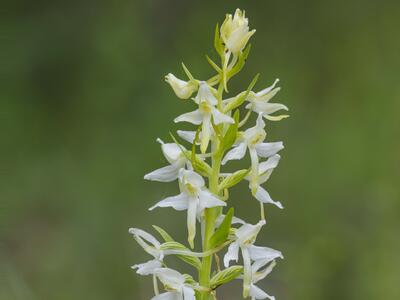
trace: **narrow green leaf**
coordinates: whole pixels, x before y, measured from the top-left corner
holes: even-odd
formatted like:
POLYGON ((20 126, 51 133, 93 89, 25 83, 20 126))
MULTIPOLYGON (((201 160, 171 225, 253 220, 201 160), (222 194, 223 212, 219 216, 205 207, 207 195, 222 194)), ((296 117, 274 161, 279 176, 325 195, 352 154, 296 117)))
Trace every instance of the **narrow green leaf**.
POLYGON ((189 79, 189 80, 193 81, 195 80, 193 76, 189 70, 188 69, 182 61, 182 67, 185 73, 189 79))
POLYGON ((223 139, 223 150, 225 151, 231 147, 234 143, 236 139, 239 121, 240 114, 239 110, 236 110, 234 113, 233 118, 235 122, 235 123, 230 125, 223 139))
POLYGON ((212 172, 212 168, 204 161, 197 156, 199 155, 196 155, 193 160, 191 160, 192 165, 195 171, 201 175, 207 177, 209 177, 212 172))
POLYGON ((200 126, 197 131, 192 145, 192 149, 191 152, 187 152, 187 156, 190 160, 195 171, 199 173, 200 175, 208 177, 211 173, 212 172, 212 168, 203 160, 197 155, 196 154, 196 145, 198 141, 200 132, 201 130, 201 126, 200 126))
POLYGON ((228 210, 228 211, 224 219, 221 224, 210 238, 210 247, 212 248, 217 247, 227 240, 228 235, 230 230, 232 218, 234 214, 234 209, 233 207, 228 210))
POLYGON ((219 272, 214 276, 212 278, 210 282, 211 288, 214 289, 221 285, 229 282, 235 279, 242 274, 243 270, 243 266, 232 266, 230 267, 225 269, 219 272))
POLYGON ((158 226, 154 225, 153 226, 153 227, 161 236, 164 240, 166 242, 170 242, 175 240, 165 231, 165 230, 158 226))
MULTIPOLYGON (((180 243, 174 241, 170 241, 170 242, 163 243, 160 247, 161 250, 182 250, 190 252, 190 251, 187 247, 180 243)), ((176 255, 178 258, 187 263, 193 266, 197 269, 201 269, 201 262, 199 258, 193 256, 187 255, 176 255)))
POLYGON ((219 29, 219 25, 217 22, 216 26, 214 38, 214 46, 218 54, 221 55, 223 54, 223 46, 221 42, 219 29))
POLYGON ((260 75, 261 74, 257 73, 249 85, 246 91, 246 98, 247 96, 253 88, 258 80, 258 79, 260 75))
POLYGON ((230 175, 225 178, 219 185, 219 190, 221 190, 229 188, 237 184, 245 178, 250 171, 250 169, 244 169, 237 171, 230 175))
POLYGON ((211 66, 213 68, 219 73, 221 72, 221 68, 207 55, 206 54, 206 58, 208 62, 211 66))
POLYGON ((238 107, 244 103, 248 96, 251 91, 255 85, 258 79, 260 74, 258 72, 249 85, 246 91, 239 94, 236 99, 230 102, 224 107, 223 112, 226 113, 238 107))
POLYGON ((229 79, 241 71, 241 70, 244 66, 247 58, 250 52, 251 46, 251 44, 250 43, 240 55, 239 54, 238 61, 234 67, 229 71, 227 75, 227 79, 229 79))

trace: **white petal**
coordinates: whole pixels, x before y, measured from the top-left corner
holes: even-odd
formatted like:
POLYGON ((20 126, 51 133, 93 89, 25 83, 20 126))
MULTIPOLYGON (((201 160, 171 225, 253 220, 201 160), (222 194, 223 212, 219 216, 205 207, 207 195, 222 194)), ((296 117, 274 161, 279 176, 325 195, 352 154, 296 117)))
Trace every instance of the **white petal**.
MULTIPOLYGON (((223 215, 222 213, 216 220, 215 227, 218 228, 221 224, 223 221, 225 217, 224 213, 223 215)), ((245 222, 241 219, 237 217, 233 216, 232 219, 231 225, 232 224, 245 224, 245 222)))
POLYGON ((156 238, 150 234, 145 231, 138 228, 130 228, 129 231, 129 233, 134 235, 135 239, 136 238, 142 239, 152 244, 154 247, 159 248, 160 246, 160 244, 156 238))
POLYGON ((251 284, 250 289, 250 297, 252 297, 252 300, 262 299, 266 299, 267 298, 271 300, 275 300, 275 297, 269 295, 262 290, 258 287, 253 284, 251 284))
POLYGON ((211 88, 205 81, 199 83, 199 88, 198 93, 195 98, 194 101, 198 104, 199 104, 204 101, 212 105, 217 105, 218 101, 212 92, 211 88))
POLYGON ((274 155, 278 152, 284 148, 283 143, 281 142, 273 142, 271 143, 262 143, 258 144, 255 146, 257 153, 260 157, 264 157, 266 158, 274 155))
POLYGON ((154 270, 161 267, 162 265, 162 263, 158 260, 152 260, 145 263, 135 265, 130 268, 134 269, 138 269, 136 273, 142 275, 148 275, 153 274, 154 270))
POLYGON ((203 116, 200 112, 199 110, 194 110, 196 111, 189 112, 181 115, 175 118, 174 121, 175 123, 182 122, 188 122, 197 125, 201 124, 203 120, 203 116))
POLYGON ((222 165, 226 164, 227 161, 232 160, 239 160, 243 158, 246 153, 246 151, 247 147, 245 143, 240 143, 239 145, 231 149, 225 156, 222 161, 222 165))
POLYGON ((183 290, 184 300, 193 300, 197 299, 195 297, 195 292, 192 288, 185 286, 184 285, 183 290))
POLYGON ((175 143, 165 143, 167 144, 162 144, 162 150, 165 157, 171 165, 172 164, 176 162, 176 161, 182 157, 183 153, 182 154, 182 149, 175 143))
POLYGON ((190 143, 193 143, 194 140, 196 135, 196 131, 188 131, 178 130, 177 132, 178 136, 179 136, 186 141, 190 143))
POLYGON ((155 170, 150 173, 146 174, 143 179, 149 180, 163 182, 170 182, 176 180, 178 177, 179 169, 183 167, 182 166, 173 164, 175 165, 169 165, 159 169, 155 170))
POLYGON ((234 242, 229 245, 228 250, 224 257, 224 265, 226 268, 229 267, 229 264, 232 260, 236 262, 238 261, 239 245, 237 242, 234 242))
POLYGON ((178 292, 166 292, 153 297, 151 300, 181 300, 183 299, 180 293, 178 292))
POLYGON ((173 288, 173 289, 180 290, 185 280, 184 276, 177 271, 169 268, 159 268, 154 271, 154 274, 156 274, 160 280, 164 285, 167 285, 173 288))
POLYGON ((188 205, 188 198, 185 194, 181 193, 181 194, 174 196, 166 198, 162 200, 153 206, 148 209, 152 210, 157 207, 171 207, 179 211, 187 209, 188 205))
POLYGON ((279 81, 279 79, 277 78, 272 85, 268 87, 257 93, 256 94, 257 97, 261 97, 267 94, 273 89, 274 89, 276 85, 279 81))
POLYGON ((214 108, 212 110, 213 120, 214 118, 214 123, 217 125, 221 123, 228 123, 232 124, 236 122, 230 117, 220 112, 218 109, 214 108))
POLYGON ((254 196, 259 201, 263 203, 270 203, 276 205, 278 208, 283 209, 283 205, 278 201, 273 201, 269 194, 263 187, 259 186, 258 186, 257 190, 254 196))
POLYGON ((199 209, 202 210, 205 208, 209 208, 219 206, 226 206, 226 203, 223 201, 219 199, 210 192, 209 191, 204 189, 199 194, 199 209))
POLYGON ((264 260, 268 262, 273 260, 277 258, 283 258, 283 256, 281 252, 277 250, 267 247, 261 247, 253 245, 249 247, 249 250, 251 259, 255 261, 260 260, 264 260))
POLYGON ((200 188, 204 186, 205 184, 205 182, 202 176, 195 172, 194 171, 181 169, 180 174, 181 175, 179 175, 183 184, 189 183, 191 185, 195 187, 200 188))
POLYGON ((289 110, 287 106, 284 105, 279 103, 275 103, 255 102, 253 105, 253 110, 256 112, 265 114, 264 115, 264 119, 266 116, 281 110, 285 110, 287 111, 289 110))
POLYGON ((259 173, 260 175, 271 169, 272 169, 276 168, 281 158, 279 154, 275 154, 275 155, 269 157, 268 160, 259 164, 259 173))
POLYGON ((238 243, 242 245, 248 243, 248 241, 254 241, 256 238, 263 225, 265 225, 265 221, 261 220, 256 224, 254 225, 250 224, 246 224, 242 225, 239 229, 236 230, 235 234, 237 238, 238 243))
POLYGON ((252 266, 253 277, 252 278, 252 282, 255 283, 263 279, 269 274, 271 273, 276 264, 275 260, 272 261, 264 270, 260 271, 259 270, 266 265, 269 261, 267 260, 258 260, 254 262, 252 266))
POLYGON ((231 224, 245 224, 245 221, 237 217, 233 216, 231 224))

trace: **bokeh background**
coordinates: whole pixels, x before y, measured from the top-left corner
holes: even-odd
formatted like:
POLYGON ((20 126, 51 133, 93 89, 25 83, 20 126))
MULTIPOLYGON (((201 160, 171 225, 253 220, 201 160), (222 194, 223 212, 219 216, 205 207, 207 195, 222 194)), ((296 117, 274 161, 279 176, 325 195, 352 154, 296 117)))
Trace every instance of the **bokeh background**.
MULTIPOLYGON (((213 74, 203 56, 208 53, 215 58, 212 42, 215 24, 237 7, 245 8, 252 28, 257 28, 250 57, 243 73, 232 80, 232 94, 246 87, 256 72, 262 72, 257 88, 266 87, 278 76, 281 80, 282 90, 274 100, 287 104, 291 110, 291 119, 267 125, 270 140, 283 140, 286 146, 281 163, 268 184, 269 192, 286 206, 283 212, 270 206, 267 212, 268 224, 260 237, 260 242, 283 251, 286 257, 261 286, 279 299, 400 300, 400 170, 400 6, 399 1, 372 0, 302 1, 45 1, 17 1, 5 6, 5 15, 2 19, 2 53, 1 124, 0 237, 0 300, 151 299, 151 278, 140 278, 128 267, 149 258, 128 234, 128 227, 135 226, 151 231, 151 224, 161 225, 178 238, 185 239, 185 215, 168 209, 150 212, 145 209, 163 197, 176 193, 177 185, 143 182, 143 174, 165 164, 156 137, 169 140, 169 132, 179 128, 171 122, 175 116, 192 109, 193 105, 176 98, 162 78, 169 71, 183 78, 180 62, 184 61, 198 78, 207 78, 213 74)), ((250 198, 246 185, 242 184, 234 190, 237 215, 253 222, 257 221, 258 207, 250 198)), ((221 290, 221 299, 240 299, 240 283, 221 290)))

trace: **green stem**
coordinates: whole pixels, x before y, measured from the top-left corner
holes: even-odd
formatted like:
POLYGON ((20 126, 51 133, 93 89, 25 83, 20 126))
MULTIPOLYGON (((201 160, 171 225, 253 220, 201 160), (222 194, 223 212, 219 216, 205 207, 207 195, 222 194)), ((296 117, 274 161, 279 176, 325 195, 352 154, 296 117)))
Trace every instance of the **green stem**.
MULTIPOLYGON (((209 208, 205 210, 205 226, 203 246, 203 252, 210 250, 210 246, 209 241, 214 232, 215 226, 215 222, 219 212, 218 208, 209 208)), ((212 160, 212 173, 209 179, 209 190, 214 194, 218 195, 218 183, 220 170, 221 160, 221 156, 217 151, 215 155, 213 155, 212 160)), ((211 268, 212 262, 212 254, 203 258, 202 263, 202 267, 200 271, 200 285, 206 287, 210 287, 211 268)), ((209 293, 203 293, 201 300, 209 300, 210 298, 209 293)), ((217 149, 215 144, 219 142, 215 139, 213 142, 213 148, 217 149)))
MULTIPOLYGON (((220 173, 221 162, 223 153, 221 153, 219 145, 219 138, 212 139, 211 147, 212 157, 212 173, 209 179, 209 191, 218 196, 218 188, 220 173)), ((210 250, 210 239, 214 232, 216 219, 221 211, 219 207, 209 208, 205 209, 205 224, 203 246, 203 252, 210 250)), ((205 287, 210 287, 211 271, 212 262, 213 256, 209 255, 202 259, 202 265, 201 269, 199 273, 199 284, 205 287)), ((217 108, 222 112, 222 97, 224 86, 223 80, 221 80, 218 87, 218 103, 217 108)), ((200 300, 212 300, 212 295, 208 292, 202 292, 200 300)))

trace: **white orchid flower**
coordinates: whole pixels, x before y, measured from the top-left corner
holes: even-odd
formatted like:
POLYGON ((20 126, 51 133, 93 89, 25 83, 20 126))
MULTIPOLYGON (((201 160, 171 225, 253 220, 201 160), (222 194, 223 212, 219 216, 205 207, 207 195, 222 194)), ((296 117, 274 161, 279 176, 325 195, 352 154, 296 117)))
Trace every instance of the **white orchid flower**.
POLYGON ((257 286, 255 284, 259 281, 265 278, 267 275, 271 273, 276 264, 275 259, 271 262, 267 260, 258 260, 253 263, 251 267, 251 280, 249 292, 249 296, 250 296, 252 300, 265 299, 267 298, 271 300, 275 300, 275 297, 269 295, 264 291, 257 286), (270 264, 266 267, 264 266, 268 264, 269 263, 270 264))
POLYGON ((166 160, 171 164, 169 165, 153 171, 145 175, 144 179, 148 180, 164 182, 170 182, 176 180, 178 177, 179 170, 185 166, 185 164, 190 166, 190 162, 187 159, 183 152, 183 151, 187 150, 183 147, 179 146, 175 143, 165 143, 160 139, 156 139, 161 145, 162 151, 166 160))
POLYGON ((251 91, 246 99, 249 103, 245 107, 257 113, 262 113, 264 118, 273 121, 278 121, 288 117, 288 115, 284 115, 274 116, 270 115, 280 110, 284 110, 288 111, 287 106, 279 103, 271 103, 269 102, 276 94, 280 89, 280 87, 275 87, 279 80, 280 79, 276 79, 274 83, 270 86, 256 93, 251 91))
POLYGON ((241 9, 236 9, 234 16, 227 14, 226 18, 223 23, 221 27, 221 37, 225 44, 228 50, 234 54, 236 54, 243 50, 251 36, 255 33, 255 30, 249 30, 248 20, 245 16, 245 12, 240 10, 241 9))
MULTIPOLYGON (((270 203, 276 205, 278 208, 283 209, 283 205, 278 201, 274 201, 269 194, 261 185, 267 181, 275 168, 276 168, 281 158, 279 154, 276 154, 270 157, 269 157, 267 161, 261 162, 258 169, 256 182, 257 186, 256 192, 254 196, 259 202, 264 203, 270 203)), ((251 173, 245 178, 250 181, 253 177, 251 173)), ((250 189, 252 188, 250 184, 250 189)))
POLYGON ((243 260, 244 268, 244 283, 243 296, 248 297, 250 291, 251 277, 251 261, 266 260, 271 261, 278 257, 283 257, 280 251, 275 250, 271 248, 254 246, 254 243, 260 230, 265 223, 265 220, 260 220, 256 225, 248 224, 243 224, 240 228, 236 230, 235 234, 236 240, 232 243, 230 245, 227 252, 224 257, 224 266, 229 268, 229 263, 233 260, 237 262, 239 257, 239 248, 241 251, 243 260))
POLYGON ((185 278, 182 274, 175 270, 168 268, 160 268, 155 270, 155 274, 160 280, 164 285, 166 289, 170 290, 169 292, 163 293, 156 296, 151 299, 153 300, 195 300, 195 292, 192 286, 185 284, 185 278))
POLYGON ((140 229, 136 228, 130 228, 129 231, 142 248, 148 253, 154 257, 154 259, 144 263, 135 265, 130 268, 137 269, 137 274, 144 275, 149 275, 154 273, 154 270, 161 267, 164 256, 163 252, 160 248, 161 245, 155 237, 148 233, 140 229))
POLYGON ((170 73, 164 77, 167 83, 169 83, 178 98, 183 99, 188 99, 197 89, 197 83, 193 81, 184 81, 176 77, 171 73, 170 73))
POLYGON ((187 113, 181 115, 174 119, 175 122, 188 122, 193 124, 198 125, 202 124, 202 133, 200 147, 202 153, 206 152, 211 137, 212 131, 212 120, 216 126, 217 125, 223 123, 229 123, 233 124, 234 120, 229 116, 224 114, 218 110, 215 106, 217 105, 218 101, 214 95, 211 87, 205 82, 199 82, 199 90, 197 95, 193 100, 200 106, 197 110, 187 113))
POLYGON ((188 239, 189 243, 193 248, 193 244, 196 233, 196 217, 201 215, 205 208, 209 208, 219 206, 226 206, 225 202, 220 200, 205 188, 205 181, 200 175, 193 171, 181 169, 179 172, 179 179, 180 195, 169 197, 159 202, 148 210, 152 210, 157 207, 171 207, 178 211, 183 210, 188 210, 187 220, 188 234, 188 239))
POLYGON ((265 143, 263 142, 266 136, 266 133, 264 129, 265 123, 261 112, 258 116, 256 124, 254 127, 248 128, 238 140, 238 142, 233 149, 230 150, 225 156, 222 161, 222 165, 231 160, 241 160, 245 155, 248 148, 249 150, 251 161, 251 174, 250 183, 252 192, 255 196, 258 186, 258 177, 259 161, 258 156, 266 158, 274 155, 282 149, 284 148, 282 142, 265 143))

